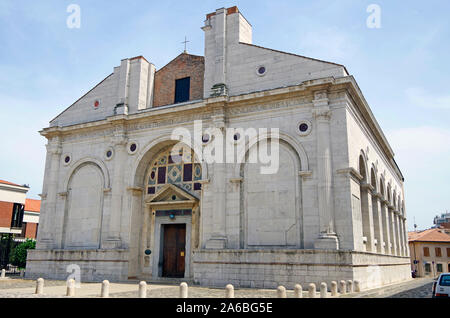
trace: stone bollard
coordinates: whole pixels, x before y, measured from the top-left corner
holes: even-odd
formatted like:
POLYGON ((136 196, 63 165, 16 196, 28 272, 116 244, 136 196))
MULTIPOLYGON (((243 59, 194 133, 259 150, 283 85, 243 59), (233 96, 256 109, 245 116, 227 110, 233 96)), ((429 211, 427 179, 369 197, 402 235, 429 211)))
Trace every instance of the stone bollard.
POLYGON ((294 287, 294 297, 297 298, 303 298, 303 293, 302 286, 300 284, 296 284, 294 287))
POLYGON ((179 298, 188 298, 188 287, 187 283, 184 282, 180 284, 180 291, 179 298))
POLYGON ((20 271, 20 276, 22 279, 25 275, 25 271, 26 270, 22 269, 20 271))
POLYGON ((340 283, 340 292, 342 295, 346 294, 346 282, 343 280, 341 280, 340 283))
POLYGON ((310 283, 312 284, 309 284, 308 293, 309 298, 315 298, 316 296, 316 285, 314 283, 310 283))
POLYGON ((354 291, 359 293, 361 291, 360 286, 360 282, 357 280, 355 280, 354 283, 354 291))
POLYGON ((102 283, 101 290, 101 298, 108 298, 109 296, 109 290, 110 284, 108 280, 104 280, 102 283))
POLYGON ((147 283, 145 281, 141 281, 139 284, 139 298, 147 298, 147 283))
POLYGON ((36 287, 35 294, 39 295, 43 294, 44 284, 44 279, 42 278, 38 278, 36 282, 36 287))
POLYGON ((286 292, 286 288, 283 286, 278 286, 277 291, 277 298, 287 298, 286 292))
POLYGON ((337 284, 337 282, 336 281, 332 281, 331 284, 331 296, 335 297, 336 296, 338 295, 337 284))
POLYGON ((67 282, 67 287, 66 296, 72 297, 75 296, 75 280, 73 279, 69 279, 67 282))
POLYGON ((327 284, 324 282, 322 282, 320 286, 320 298, 326 298, 328 297, 327 288, 327 284))
POLYGON ((2 278, 2 279, 6 277, 6 270, 4 269, 1 270, 1 274, 0 278, 2 278))
POLYGON ((234 288, 232 284, 228 284, 227 286, 226 284, 226 289, 225 298, 234 298, 234 288))
POLYGON ((353 293, 353 282, 352 280, 348 280, 347 283, 347 289, 348 293, 353 293))

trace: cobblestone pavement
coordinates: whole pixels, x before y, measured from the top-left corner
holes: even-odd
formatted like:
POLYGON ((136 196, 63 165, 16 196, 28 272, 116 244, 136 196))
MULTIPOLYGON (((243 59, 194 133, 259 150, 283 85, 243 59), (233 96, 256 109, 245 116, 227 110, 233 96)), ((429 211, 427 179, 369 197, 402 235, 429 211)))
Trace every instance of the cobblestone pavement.
MULTIPOLYGON (((44 295, 34 295, 36 281, 32 280, 16 278, 0 279, 0 298, 64 298, 66 291, 66 281, 45 280, 44 287, 44 295)), ((387 286, 380 288, 351 294, 343 295, 340 297, 375 298, 426 298, 431 297, 431 293, 432 279, 415 279, 404 283, 387 286)), ((147 297, 152 298, 177 298, 179 295, 179 286, 158 283, 149 283, 147 289, 147 297)), ((129 282, 125 283, 110 283, 110 298, 133 298, 138 297, 138 282, 129 282)), ((189 286, 189 298, 225 298, 225 289, 209 288, 194 286, 189 286)), ((276 290, 260 289, 235 289, 235 298, 273 298, 277 297, 276 290)), ((80 288, 76 288, 76 297, 83 297, 92 298, 99 297, 101 288, 101 283, 82 283, 80 288)), ((291 299, 294 295, 292 290, 287 290, 287 297, 291 299)), ((303 296, 307 298, 307 291, 303 290, 303 296)), ((320 297, 318 293, 316 297, 320 297)))
POLYGON ((401 292, 388 297, 389 298, 431 298, 432 296, 432 287, 433 283, 431 282, 417 288, 412 289, 401 292))

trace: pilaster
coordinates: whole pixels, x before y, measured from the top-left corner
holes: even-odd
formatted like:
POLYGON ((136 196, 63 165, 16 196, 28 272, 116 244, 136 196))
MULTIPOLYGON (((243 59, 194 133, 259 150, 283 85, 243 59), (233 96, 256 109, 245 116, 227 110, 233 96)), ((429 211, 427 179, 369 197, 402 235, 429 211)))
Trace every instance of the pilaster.
POLYGON ((114 167, 112 180, 111 199, 111 210, 109 216, 109 226, 107 238, 104 242, 104 248, 119 248, 121 245, 120 228, 120 224, 125 188, 123 181, 123 166, 126 161, 126 147, 128 139, 126 133, 123 123, 118 123, 113 125, 115 125, 113 135, 111 139, 114 149, 114 167))
POLYGON ((319 221, 319 235, 314 244, 314 248, 319 249, 339 249, 339 244, 337 236, 335 232, 334 211, 332 169, 330 134, 330 123, 331 111, 329 105, 329 101, 326 90, 315 91, 313 103, 314 104, 313 113, 315 118, 317 127, 317 159, 318 193, 319 221))
POLYGON ((59 135, 57 135, 50 138, 47 145, 47 152, 49 156, 50 162, 48 173, 47 193, 45 193, 43 198, 45 201, 45 209, 42 209, 40 215, 40 231, 42 234, 39 241, 39 248, 48 249, 53 249, 55 244, 53 234, 54 222, 56 215, 56 210, 58 195, 58 186, 60 162, 62 152, 61 139, 59 135))

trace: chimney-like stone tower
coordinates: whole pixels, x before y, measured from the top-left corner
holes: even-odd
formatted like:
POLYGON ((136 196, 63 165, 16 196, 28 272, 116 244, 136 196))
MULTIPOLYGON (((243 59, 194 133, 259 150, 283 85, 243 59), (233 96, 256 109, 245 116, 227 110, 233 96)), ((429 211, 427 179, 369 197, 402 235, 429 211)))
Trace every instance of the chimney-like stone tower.
POLYGON ((217 9, 214 13, 207 14, 204 27, 201 28, 205 31, 205 70, 204 97, 207 98, 212 94, 211 88, 215 85, 227 84, 228 57, 234 54, 239 54, 239 42, 252 44, 252 27, 236 7, 217 9))

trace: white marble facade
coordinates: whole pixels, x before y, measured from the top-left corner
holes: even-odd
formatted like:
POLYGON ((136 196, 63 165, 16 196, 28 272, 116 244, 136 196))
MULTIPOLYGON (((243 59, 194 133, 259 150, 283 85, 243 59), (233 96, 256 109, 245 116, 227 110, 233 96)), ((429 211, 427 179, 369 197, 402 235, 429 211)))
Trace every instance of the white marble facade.
MULTIPOLYGON (((291 288, 297 283, 358 279, 363 289, 408 279, 410 275, 403 178, 394 160, 394 154, 353 77, 341 65, 259 47, 252 44, 250 23, 236 10, 219 9, 205 21, 205 70, 203 99, 157 108, 152 108, 154 66, 143 58, 124 59, 111 75, 53 120, 41 132, 48 140, 37 249, 29 252, 26 275, 30 277, 67 278, 67 265, 78 264, 83 281, 142 279, 163 280, 164 225, 185 224, 184 279, 208 286, 275 287, 280 284, 291 288), (279 128, 280 169, 273 175, 261 175, 258 164, 244 163, 209 163, 191 161, 202 170, 195 183, 201 184, 201 190, 167 184, 157 187, 154 194, 148 192, 152 163, 175 142, 170 133, 179 126, 193 132, 195 120, 202 120, 203 127, 232 128, 279 128), (169 211, 191 211, 171 219, 169 211), (216 84, 221 84, 219 92, 211 89, 216 84), (257 72, 262 66, 265 70, 262 75, 257 72)), ((268 133, 257 140, 241 138, 247 150, 275 136, 268 133)))

